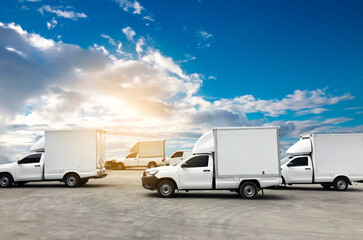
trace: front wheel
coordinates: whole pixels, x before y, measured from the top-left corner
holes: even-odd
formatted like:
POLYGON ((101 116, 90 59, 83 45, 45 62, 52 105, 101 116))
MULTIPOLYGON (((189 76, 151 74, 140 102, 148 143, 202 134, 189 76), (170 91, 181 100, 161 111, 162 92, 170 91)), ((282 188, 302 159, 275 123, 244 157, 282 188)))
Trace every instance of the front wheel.
POLYGON ((168 180, 164 180, 158 184, 157 190, 159 197, 165 198, 169 198, 173 196, 175 191, 175 187, 173 183, 172 182, 168 180))
POLYGON ((348 184, 349 184, 346 178, 342 177, 338 177, 340 178, 336 178, 333 183, 334 187, 335 190, 340 191, 344 191, 348 188, 348 184))
POLYGON ((258 189, 255 183, 251 182, 245 182, 240 186, 239 191, 240 196, 245 199, 254 199, 256 198, 258 193, 258 189))
POLYGON ((81 180, 77 174, 72 173, 67 175, 66 176, 64 181, 66 186, 69 187, 76 187, 80 185, 81 181, 81 180))
POLYGON ((0 176, 0 187, 7 188, 11 187, 14 181, 13 180, 12 176, 9 174, 4 174, 0 176))
POLYGON ((84 179, 80 179, 80 185, 82 186, 86 184, 89 180, 89 178, 82 178, 84 179))
POLYGON ((118 171, 119 170, 124 170, 125 168, 124 164, 122 163, 117 163, 116 167, 118 171))

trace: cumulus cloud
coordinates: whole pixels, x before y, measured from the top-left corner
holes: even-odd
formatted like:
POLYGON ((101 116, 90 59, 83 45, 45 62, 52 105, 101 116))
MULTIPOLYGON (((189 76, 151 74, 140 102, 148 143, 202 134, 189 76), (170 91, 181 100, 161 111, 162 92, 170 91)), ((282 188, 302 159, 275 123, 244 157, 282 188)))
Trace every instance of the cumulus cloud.
MULTIPOLYGON (((188 74, 172 58, 164 56, 159 50, 150 48, 144 50, 140 41, 133 42, 139 54, 133 58, 129 57, 123 52, 121 43, 116 44, 120 53, 119 58, 113 57, 105 46, 95 44, 87 49, 74 45, 48 39, 33 33, 29 33, 20 26, 13 23, 7 24, 0 23, 0 107, 0 140, 2 161, 14 160, 14 156, 23 155, 34 141, 43 134, 44 129, 84 128, 102 128, 109 132, 111 148, 108 152, 117 155, 124 149, 129 149, 135 140, 142 138, 159 138, 174 139, 180 147, 189 145, 201 134, 216 126, 246 126, 267 124, 264 119, 252 120, 248 119, 248 113, 262 113, 270 117, 282 115, 290 111, 298 114, 302 112, 318 114, 324 111, 324 107, 354 98, 348 93, 338 96, 328 94, 327 89, 307 90, 297 90, 281 99, 257 99, 251 95, 240 96, 232 99, 219 99, 213 100, 197 95, 204 80, 202 75, 196 73, 188 74)), ((333 118, 322 120, 317 119, 305 121, 272 122, 268 124, 281 125, 281 133, 285 136, 297 136, 303 132, 314 131, 324 131, 336 129, 338 125, 351 119, 345 118, 333 118)), ((102 34, 106 40, 114 40, 107 35, 102 34)))
POLYGON ((107 39, 110 44, 114 46, 116 46, 117 45, 114 39, 110 37, 110 36, 105 34, 101 34, 101 37, 107 39))
POLYGON ((87 18, 87 15, 84 13, 79 13, 74 11, 71 7, 67 7, 65 8, 61 6, 57 7, 53 7, 48 5, 45 5, 38 9, 43 15, 45 11, 46 12, 55 14, 59 17, 75 20, 77 20, 80 18, 87 18))

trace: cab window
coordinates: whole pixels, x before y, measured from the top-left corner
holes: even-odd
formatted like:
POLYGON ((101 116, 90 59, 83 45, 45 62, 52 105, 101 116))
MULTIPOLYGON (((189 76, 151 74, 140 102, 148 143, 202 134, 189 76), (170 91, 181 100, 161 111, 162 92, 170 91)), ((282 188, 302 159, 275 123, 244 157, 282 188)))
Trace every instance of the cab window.
POLYGON ((208 162, 209 156, 207 155, 203 156, 197 156, 190 159, 186 162, 186 166, 187 168, 200 167, 206 167, 208 166, 208 162))
POLYGON ((176 152, 170 157, 173 158, 182 157, 183 153, 184 152, 176 152))
POLYGON ((27 164, 34 163, 38 163, 40 162, 41 154, 34 154, 30 155, 26 157, 19 161, 20 164, 27 164))
POLYGON ((289 167, 300 166, 307 166, 308 164, 308 158, 306 157, 298 157, 300 158, 296 158, 289 163, 288 165, 289 167))

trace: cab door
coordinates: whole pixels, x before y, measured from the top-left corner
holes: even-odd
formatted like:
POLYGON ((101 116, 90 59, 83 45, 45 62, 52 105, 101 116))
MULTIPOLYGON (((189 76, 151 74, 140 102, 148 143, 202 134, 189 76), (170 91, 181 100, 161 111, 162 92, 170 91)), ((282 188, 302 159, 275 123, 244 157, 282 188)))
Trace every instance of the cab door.
POLYGON ((213 161, 211 155, 201 155, 195 156, 190 158, 184 163, 180 165, 179 173, 180 189, 212 189, 213 169, 213 161))
POLYGON ((287 183, 312 183, 313 175, 313 170, 311 160, 309 156, 300 156, 295 158, 294 158, 286 165, 287 179, 286 178, 287 183))
POLYGON ((125 161, 125 166, 128 167, 135 167, 139 166, 138 159, 138 154, 136 153, 130 153, 130 154, 126 156, 125 161))
POLYGON ((18 165, 15 170, 16 172, 16 177, 18 181, 37 181, 42 180, 43 172, 43 162, 40 161, 42 156, 42 154, 32 154, 18 161, 18 165))

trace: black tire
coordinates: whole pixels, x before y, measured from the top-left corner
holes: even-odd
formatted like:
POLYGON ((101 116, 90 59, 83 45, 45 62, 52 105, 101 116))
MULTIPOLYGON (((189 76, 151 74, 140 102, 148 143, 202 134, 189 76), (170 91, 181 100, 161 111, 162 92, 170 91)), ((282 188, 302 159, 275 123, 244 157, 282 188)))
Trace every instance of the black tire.
POLYGON ((256 198, 258 193, 258 189, 255 183, 251 182, 246 182, 240 185, 239 192, 240 196, 244 199, 254 199, 256 198))
POLYGON ((164 180, 159 183, 157 187, 158 196, 164 198, 171 198, 174 194, 175 192, 175 188, 174 183, 168 180, 164 180))
POLYGON ((84 179, 80 179, 80 186, 82 186, 86 184, 89 180, 89 178, 82 178, 84 179))
POLYGON ((321 186, 326 189, 330 189, 333 185, 332 183, 321 183, 321 186))
POLYGON ((157 167, 157 164, 155 162, 151 162, 148 164, 148 168, 153 168, 157 167))
POLYGON ((74 173, 69 173, 71 174, 67 174, 64 180, 65 185, 68 187, 77 187, 79 186, 81 181, 80 177, 76 174, 74 173))
POLYGON ((116 165, 116 169, 119 170, 124 170, 125 168, 125 167, 123 163, 117 163, 116 165))
POLYGON ((0 187, 4 188, 8 188, 11 187, 14 181, 12 176, 9 174, 2 174, 0 177, 0 187))
POLYGON ((335 179, 333 183, 334 189, 337 191, 345 191, 348 187, 349 182, 348 181, 346 178, 342 177, 339 177, 335 179))

